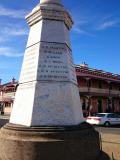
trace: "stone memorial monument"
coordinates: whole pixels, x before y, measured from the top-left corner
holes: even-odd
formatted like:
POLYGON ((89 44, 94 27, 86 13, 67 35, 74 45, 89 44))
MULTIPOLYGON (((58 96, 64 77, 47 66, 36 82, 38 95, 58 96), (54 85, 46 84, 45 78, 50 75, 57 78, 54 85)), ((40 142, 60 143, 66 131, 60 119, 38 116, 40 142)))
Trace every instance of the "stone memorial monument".
POLYGON ((95 160, 98 156, 100 152, 99 145, 99 135, 92 127, 84 122, 80 101, 74 65, 72 55, 69 32, 73 24, 72 18, 63 6, 60 0, 41 0, 40 2, 26 18, 27 21, 30 27, 30 31, 20 76, 19 85, 17 90, 14 104, 9 123, 2 128, 0 132, 0 158, 3 160, 95 160))

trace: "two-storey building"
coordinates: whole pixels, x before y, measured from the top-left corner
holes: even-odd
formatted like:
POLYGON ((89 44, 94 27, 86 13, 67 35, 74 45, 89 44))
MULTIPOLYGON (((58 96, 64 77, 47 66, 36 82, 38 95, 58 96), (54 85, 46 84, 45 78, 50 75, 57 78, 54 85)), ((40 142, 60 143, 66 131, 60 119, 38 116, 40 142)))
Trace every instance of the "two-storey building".
POLYGON ((100 70, 96 69, 89 68, 87 64, 82 64, 84 65, 76 66, 76 72, 79 89, 81 102, 82 108, 83 108, 84 114, 92 114, 98 112, 113 112, 120 113, 120 75, 114 74, 100 70))

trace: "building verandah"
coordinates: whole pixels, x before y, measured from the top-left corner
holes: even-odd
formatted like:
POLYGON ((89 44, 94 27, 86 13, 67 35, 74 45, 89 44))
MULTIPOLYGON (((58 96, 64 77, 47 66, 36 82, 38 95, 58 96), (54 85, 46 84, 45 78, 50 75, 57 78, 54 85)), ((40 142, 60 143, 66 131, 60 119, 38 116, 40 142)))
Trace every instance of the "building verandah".
POLYGON ((84 65, 76 67, 76 72, 79 90, 81 102, 81 105, 83 109, 83 112, 85 115, 97 113, 109 112, 120 113, 120 75, 117 75, 99 70, 89 68, 88 65, 84 64, 84 65))
POLYGON ((114 98, 113 96, 110 100, 109 97, 105 97, 93 96, 86 96, 82 95, 80 99, 81 99, 81 104, 83 111, 84 115, 94 115, 96 113, 120 113, 120 102, 119 98, 114 98))
POLYGON ((14 100, 17 87, 18 83, 19 82, 15 81, 14 77, 11 82, 1 85, 0 86, 0 110, 1 114, 10 114, 12 109, 14 100))

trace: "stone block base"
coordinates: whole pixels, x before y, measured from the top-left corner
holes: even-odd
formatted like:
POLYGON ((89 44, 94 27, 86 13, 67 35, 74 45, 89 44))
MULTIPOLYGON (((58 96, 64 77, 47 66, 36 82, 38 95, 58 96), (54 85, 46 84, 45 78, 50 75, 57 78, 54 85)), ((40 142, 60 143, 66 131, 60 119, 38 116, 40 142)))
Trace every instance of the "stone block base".
POLYGON ((90 124, 84 123, 78 126, 74 126, 49 127, 29 127, 19 126, 11 124, 8 124, 1 129, 0 134, 0 159, 3 160, 98 160, 98 158, 100 154, 100 149, 99 134, 89 125, 90 124))

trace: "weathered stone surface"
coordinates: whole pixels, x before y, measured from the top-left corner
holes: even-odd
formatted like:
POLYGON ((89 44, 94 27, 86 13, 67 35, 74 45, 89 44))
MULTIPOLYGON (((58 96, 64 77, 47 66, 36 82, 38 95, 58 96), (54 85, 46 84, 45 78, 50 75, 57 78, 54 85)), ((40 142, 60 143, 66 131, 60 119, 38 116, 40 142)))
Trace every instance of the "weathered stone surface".
POLYGON ((82 124, 78 126, 51 127, 30 127, 25 127, 8 124, 3 128, 2 129, 0 135, 0 147, 1 151, 0 156, 1 160, 98 160, 100 155, 99 136, 99 134, 89 125, 85 123, 82 124))
POLYGON ((11 117, 11 121, 16 123, 17 124, 23 124, 27 126, 31 126, 56 125, 76 125, 80 123, 80 119, 83 117, 79 114, 80 110, 77 88, 77 86, 71 83, 66 82, 62 83, 58 82, 49 84, 44 82, 39 83, 35 83, 31 82, 31 85, 27 86, 26 84, 23 84, 19 86, 18 91, 16 95, 16 99, 15 103, 16 107, 11 114, 15 115, 11 117), (27 100, 27 97, 29 97, 29 100, 27 100), (34 105, 34 108, 31 106, 34 105), (18 109, 19 107, 19 111, 18 113, 18 109))
POLYGON ((16 95, 12 113, 11 114, 10 123, 28 126, 57 125, 77 125, 84 121, 80 100, 76 77, 75 70, 73 62, 72 53, 69 34, 70 29, 73 23, 71 18, 69 14, 62 5, 55 5, 57 4, 61 4, 61 2, 56 0, 43 0, 26 18, 28 23, 30 27, 30 31, 28 40, 23 62, 21 73, 19 82, 20 82, 16 95))

